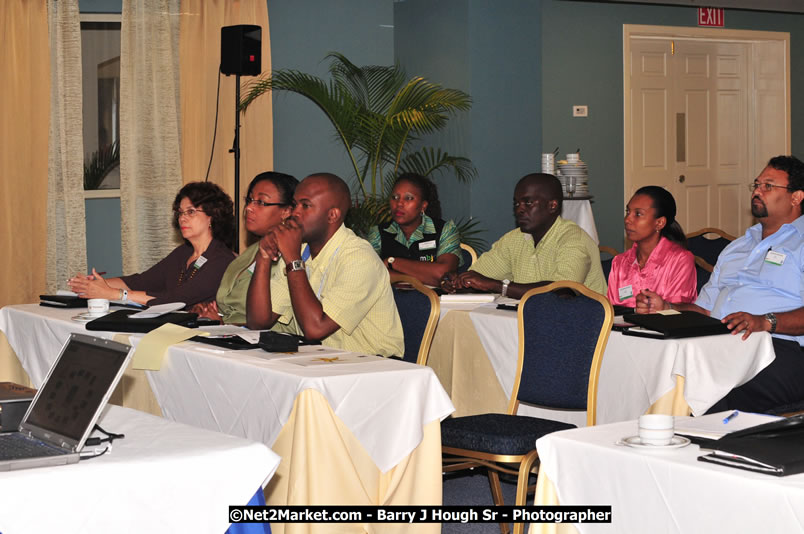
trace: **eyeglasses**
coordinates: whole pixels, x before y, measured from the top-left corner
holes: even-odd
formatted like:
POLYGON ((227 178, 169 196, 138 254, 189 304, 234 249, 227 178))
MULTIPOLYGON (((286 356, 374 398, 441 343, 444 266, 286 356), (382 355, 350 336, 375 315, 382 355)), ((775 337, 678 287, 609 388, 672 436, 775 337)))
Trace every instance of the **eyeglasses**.
POLYGON ((774 188, 779 188, 784 189, 790 191, 790 186, 782 186, 773 184, 766 182, 754 182, 748 185, 749 190, 752 192, 759 188, 763 192, 770 192, 774 188))
POLYGON ((261 200, 246 196, 244 199, 245 206, 250 206, 248 205, 254 204, 261 207, 276 206, 287 206, 292 204, 282 203, 271 203, 265 202, 261 200))
POLYGON ((183 211, 180 209, 174 210, 176 217, 179 218, 185 215, 192 219, 198 213, 204 213, 203 210, 194 208, 189 208, 183 211))

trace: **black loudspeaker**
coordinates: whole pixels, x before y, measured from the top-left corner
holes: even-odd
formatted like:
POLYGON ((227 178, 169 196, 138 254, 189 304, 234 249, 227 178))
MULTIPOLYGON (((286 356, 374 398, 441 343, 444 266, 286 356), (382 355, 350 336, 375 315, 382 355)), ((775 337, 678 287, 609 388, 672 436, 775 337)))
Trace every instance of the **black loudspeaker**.
POLYGON ((237 25, 221 27, 221 61, 220 70, 225 75, 258 76, 261 72, 261 27, 256 25, 237 25))

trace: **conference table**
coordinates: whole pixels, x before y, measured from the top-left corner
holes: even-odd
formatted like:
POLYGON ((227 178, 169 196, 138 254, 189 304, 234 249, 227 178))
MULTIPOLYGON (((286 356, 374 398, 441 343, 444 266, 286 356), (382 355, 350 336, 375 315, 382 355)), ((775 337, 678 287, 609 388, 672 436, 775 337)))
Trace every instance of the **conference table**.
MULTIPOLYGON (((553 433, 536 441, 541 463, 535 498, 535 505, 612 505, 612 522, 608 524, 532 524, 529 533, 668 532, 801 532, 804 521, 804 474, 779 477, 696 461, 702 453, 698 445, 668 450, 643 450, 616 444, 621 438, 637 434, 637 421, 617 423, 553 433)), ((682 418, 676 417, 677 428, 682 418)))
MULTIPOLYGON (((455 409, 431 368, 379 357, 347 353, 319 346, 301 347, 298 354, 278 354, 257 350, 225 351, 195 342, 183 342, 169 348, 159 371, 127 370, 116 393, 122 405, 153 412, 175 421, 266 443, 283 459, 265 490, 268 505, 416 505, 441 503, 440 421, 455 409)), ((77 311, 28 305, 5 306, 0 312, 0 327, 9 342, 0 350, 0 378, 24 382, 26 375, 34 386, 40 384, 65 339, 72 332, 86 332, 84 326, 69 319, 77 311)), ((439 524, 374 524, 371 532, 439 532, 439 524)), ((331 532, 334 525, 320 524, 272 524, 273 532, 331 532)), ((142 334, 119 335, 112 332, 91 332, 102 337, 114 337, 137 346, 142 334)), ((359 524, 340 524, 338 532, 364 532, 370 526, 359 524)))
MULTIPOLYGON (((739 336, 725 335, 663 340, 628 336, 614 330, 610 335, 602 361, 597 398, 597 424, 633 419, 644 413, 662 413, 674 415, 702 415, 733 388, 750 380, 775 358, 770 335, 766 332, 752 334, 745 342, 739 336)), ((518 356, 517 315, 515 311, 500 309, 493 303, 475 303, 473 309, 452 309, 442 316, 432 343, 428 363, 434 370, 453 401, 456 416, 490 412, 505 412, 513 386, 518 356)), ((520 414, 538 416, 582 426, 586 424, 586 412, 549 410, 522 404, 519 409, 520 414)), ((560 347, 556 347, 556 357, 560 357, 560 347)))
POLYGON ((220 534, 229 526, 229 505, 244 505, 271 476, 279 463, 279 457, 262 444, 176 423, 131 409, 108 405, 97 423, 107 431, 126 435, 115 440, 111 452, 76 464, 12 471, 0 472, 0 531, 6 533, 23 532, 28 534, 134 532, 173 534, 177 532, 220 534))

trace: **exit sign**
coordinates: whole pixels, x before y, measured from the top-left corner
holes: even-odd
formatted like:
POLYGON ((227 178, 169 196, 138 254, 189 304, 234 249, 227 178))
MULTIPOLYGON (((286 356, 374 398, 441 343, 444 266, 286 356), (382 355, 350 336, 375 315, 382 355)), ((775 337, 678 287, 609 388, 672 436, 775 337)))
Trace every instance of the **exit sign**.
POLYGON ((698 26, 717 27, 724 27, 724 9, 720 8, 698 8, 698 26))

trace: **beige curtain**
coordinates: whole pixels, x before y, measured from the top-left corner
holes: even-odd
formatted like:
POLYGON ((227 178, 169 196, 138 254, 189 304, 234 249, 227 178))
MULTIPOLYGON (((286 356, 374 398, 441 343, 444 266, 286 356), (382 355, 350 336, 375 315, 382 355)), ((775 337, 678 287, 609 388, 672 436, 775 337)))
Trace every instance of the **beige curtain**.
POLYGON ((179 0, 123 0, 121 24, 121 107, 120 111, 121 143, 121 238, 124 273, 128 274, 145 270, 164 257, 181 241, 172 227, 172 202, 182 183, 180 159, 179 84, 178 44, 179 38, 179 0))
MULTIPOLYGON (((271 71, 267 3, 263 0, 226 1, 222 0, 182 0, 180 53, 181 77, 182 170, 185 182, 203 180, 208 168, 215 123, 216 91, 220 59, 220 27, 243 24, 255 24, 262 27, 262 71, 271 71)), ((245 116, 241 115, 240 197, 245 196, 246 186, 257 173, 273 169, 273 138, 271 97, 266 94, 252 105, 245 116)), ((234 155, 228 152, 233 143, 235 115, 235 76, 221 76, 221 81, 217 133, 209 180, 218 184, 232 196, 234 193, 234 155)), ((240 216, 241 243, 245 243, 245 230, 240 216)), ((241 87, 255 78, 241 77, 241 87)))
POLYGON ((86 236, 85 205, 83 189, 83 162, 81 36, 78 0, 48 0, 48 21, 50 40, 50 73, 51 77, 47 211, 47 291, 54 292, 60 288, 65 288, 65 281, 73 274, 86 271, 86 236))
POLYGON ((44 0, 4 0, 0 12, 0 29, 3 45, 0 49, 0 151, 0 250, 4 251, 0 258, 0 306, 17 303, 34 302, 45 289, 46 227, 48 154, 47 156, 50 79, 47 6, 44 0))

